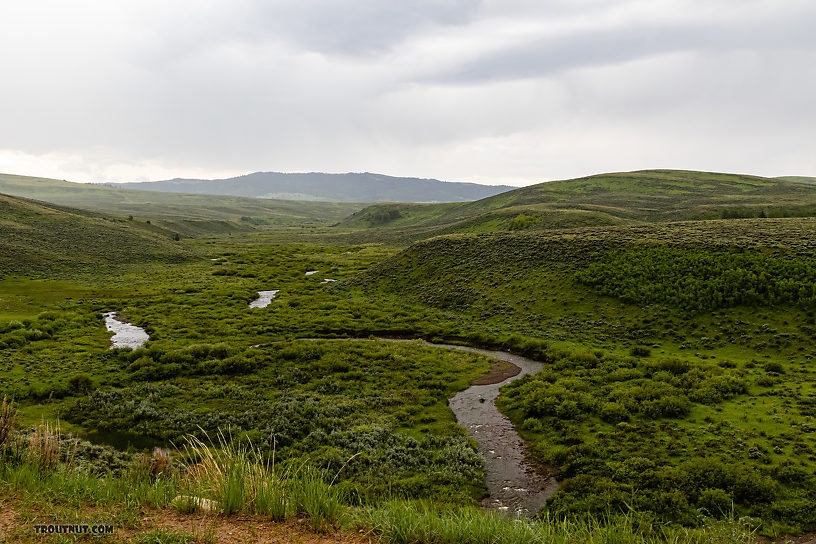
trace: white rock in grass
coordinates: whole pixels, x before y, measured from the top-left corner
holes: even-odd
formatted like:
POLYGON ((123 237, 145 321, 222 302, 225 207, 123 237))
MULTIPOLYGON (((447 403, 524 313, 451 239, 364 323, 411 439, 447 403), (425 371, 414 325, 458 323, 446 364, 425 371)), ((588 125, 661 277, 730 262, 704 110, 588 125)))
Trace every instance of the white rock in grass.
POLYGON ((193 509, 208 513, 218 511, 220 508, 217 501, 201 497, 186 495, 180 495, 175 497, 171 503, 176 508, 189 510, 193 509))

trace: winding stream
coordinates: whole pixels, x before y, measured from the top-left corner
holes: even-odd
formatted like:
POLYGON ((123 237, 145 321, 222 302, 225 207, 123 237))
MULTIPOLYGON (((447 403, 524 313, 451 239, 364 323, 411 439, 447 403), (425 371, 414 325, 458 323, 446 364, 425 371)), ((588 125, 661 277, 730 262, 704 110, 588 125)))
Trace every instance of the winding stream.
POLYGON ((266 291, 258 291, 259 297, 255 300, 249 304, 249 308, 264 308, 268 306, 279 290, 270 290, 266 291))
POLYGON ((111 349, 125 347, 129 347, 135 350, 143 346, 149 339, 149 335, 140 327, 116 319, 116 312, 110 312, 104 313, 105 323, 107 330, 115 333, 111 340, 111 349))
MULTIPOLYGON (((438 344, 417 340, 379 338, 376 340, 394 342, 411 342, 432 347, 460 350, 480 354, 509 363, 521 369, 519 373, 500 382, 486 385, 473 385, 453 396, 448 402, 458 422, 476 442, 485 462, 484 469, 486 486, 490 495, 482 501, 483 508, 510 511, 516 514, 534 515, 560 487, 555 478, 542 476, 525 457, 525 444, 508 418, 501 414, 495 404, 500 389, 503 385, 529 374, 534 374, 545 368, 543 363, 507 352, 482 349, 450 344, 438 344)), ((352 341, 369 339, 347 339, 352 341)))
POLYGON ((506 352, 451 345, 429 344, 435 346, 477 353, 509 363, 521 369, 519 373, 498 383, 486 385, 474 385, 456 394, 449 402, 460 426, 464 427, 475 440, 485 460, 484 474, 489 496, 481 502, 484 508, 508 510, 521 514, 535 514, 558 489, 559 485, 555 478, 541 476, 525 458, 525 444, 507 417, 500 413, 495 404, 500 389, 503 385, 529 374, 534 374, 543 369, 544 365, 537 361, 506 352))

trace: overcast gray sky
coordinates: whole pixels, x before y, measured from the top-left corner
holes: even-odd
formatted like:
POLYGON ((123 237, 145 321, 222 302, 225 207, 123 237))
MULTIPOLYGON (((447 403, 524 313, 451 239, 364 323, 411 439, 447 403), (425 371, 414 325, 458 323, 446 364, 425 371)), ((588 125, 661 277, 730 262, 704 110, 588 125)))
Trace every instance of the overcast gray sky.
POLYGON ((256 171, 366 171, 458 181, 518 185, 603 172, 653 168, 678 168, 773 175, 816 175, 816 2, 809 0, 141 0, 28 0, 0 3, 0 172, 52 177, 77 181, 128 181, 191 177, 228 177, 256 171))

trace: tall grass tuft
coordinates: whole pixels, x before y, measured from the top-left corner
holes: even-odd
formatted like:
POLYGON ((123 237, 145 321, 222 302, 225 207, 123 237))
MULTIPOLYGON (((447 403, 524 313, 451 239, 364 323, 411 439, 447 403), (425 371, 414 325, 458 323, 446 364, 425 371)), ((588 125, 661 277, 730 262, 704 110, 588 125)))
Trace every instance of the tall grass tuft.
POLYGON ((265 477, 258 479, 254 507, 254 513, 267 516, 273 521, 283 521, 293 511, 292 490, 292 479, 303 468, 290 465, 280 471, 275 464, 274 450, 271 467, 267 466, 265 477))
POLYGON ((274 521, 283 521, 288 515, 300 514, 307 515, 314 531, 324 532, 339 526, 344 508, 341 493, 330 483, 326 483, 321 471, 305 464, 291 463, 282 469, 264 458, 261 452, 250 443, 228 439, 220 432, 217 441, 208 444, 193 436, 186 437, 183 447, 186 458, 195 462, 188 471, 187 476, 182 482, 182 490, 185 494, 176 502, 179 508, 186 511, 201 509, 202 502, 210 507, 213 503, 202 501, 215 501, 217 508, 227 515, 237 512, 252 513, 267 516, 274 521))
POLYGON ((46 422, 42 419, 40 423, 29 438, 28 447, 28 453, 30 461, 44 471, 53 471, 58 465, 60 453, 61 436, 59 423, 52 427, 50 423, 46 422))
POLYGON ((131 475, 134 479, 139 480, 155 481, 162 478, 172 478, 174 475, 172 460, 169 451, 156 447, 151 455, 145 453, 141 454, 131 468, 131 475))
POLYGON ((246 506, 250 506, 254 500, 252 483, 257 477, 257 473, 263 471, 263 466, 258 459, 251 459, 254 452, 248 446, 237 441, 227 440, 223 433, 219 432, 217 445, 211 441, 211 445, 208 445, 196 437, 188 435, 185 439, 184 450, 187 457, 199 461, 188 470, 188 477, 185 482, 190 493, 195 496, 210 498, 218 503, 218 507, 227 515, 242 510, 246 506))
POLYGON ((0 448, 3 447, 11 433, 15 421, 16 411, 11 402, 7 401, 7 397, 5 395, 0 406, 0 448))
POLYGON ((357 527, 369 529, 382 542, 390 544, 571 544, 579 542, 583 544, 694 544, 713 543, 746 544, 755 542, 755 534, 736 519, 709 524, 705 528, 695 529, 642 523, 634 513, 601 520, 514 519, 497 513, 486 512, 473 508, 446 508, 427 502, 393 501, 364 511, 362 517, 355 520, 357 527))
POLYGON ((506 516, 495 513, 483 512, 474 508, 446 509, 429 502, 394 501, 368 510, 362 524, 369 527, 382 541, 392 544, 407 544, 417 542, 432 544, 483 544, 547 543, 570 542, 558 539, 557 531, 553 531, 550 525, 539 524, 527 519, 511 519, 506 516))
POLYGON ((297 512, 308 516, 313 530, 317 532, 325 532, 339 525, 343 510, 342 502, 340 494, 332 484, 327 484, 320 471, 312 467, 305 467, 299 471, 298 476, 294 482, 293 495, 297 512))

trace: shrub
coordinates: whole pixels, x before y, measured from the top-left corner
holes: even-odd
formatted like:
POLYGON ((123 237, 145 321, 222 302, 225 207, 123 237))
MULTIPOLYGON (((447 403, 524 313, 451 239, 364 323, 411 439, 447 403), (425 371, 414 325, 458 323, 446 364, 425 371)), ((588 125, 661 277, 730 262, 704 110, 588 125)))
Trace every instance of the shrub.
POLYGON ((764 370, 769 373, 784 374, 785 372, 784 367, 779 362, 773 361, 769 361, 764 364, 763 367, 764 370))
POLYGON ((654 419, 664 417, 681 417, 687 415, 691 409, 691 404, 688 398, 676 395, 671 395, 643 403, 643 413, 647 416, 654 419))
POLYGON ((624 421, 628 421, 630 417, 630 414, 626 407, 616 402, 607 402, 602 405, 599 415, 606 422, 615 424, 624 421))
POLYGON ((90 377, 86 374, 81 374, 71 377, 68 381, 68 388, 71 393, 75 395, 85 395, 89 393, 93 385, 90 377))
POLYGON ((513 231, 516 230, 523 230, 528 228, 541 220, 541 218, 535 216, 531 216, 523 214, 519 214, 510 221, 509 230, 513 231))
POLYGON ((729 514, 733 509, 733 498, 725 491, 718 488, 706 488, 701 493, 697 504, 707 510, 710 515, 718 517, 723 517, 729 514))
POLYGON ((692 368, 688 361, 677 359, 661 359, 654 365, 657 369, 668 372, 676 376, 686 373, 692 368))
POLYGON ((762 387, 770 387, 775 384, 777 380, 770 376, 761 376, 756 380, 756 384, 762 387))
POLYGON ((648 357, 651 355, 651 351, 647 346, 637 345, 632 347, 630 351, 630 355, 637 357, 648 357))

